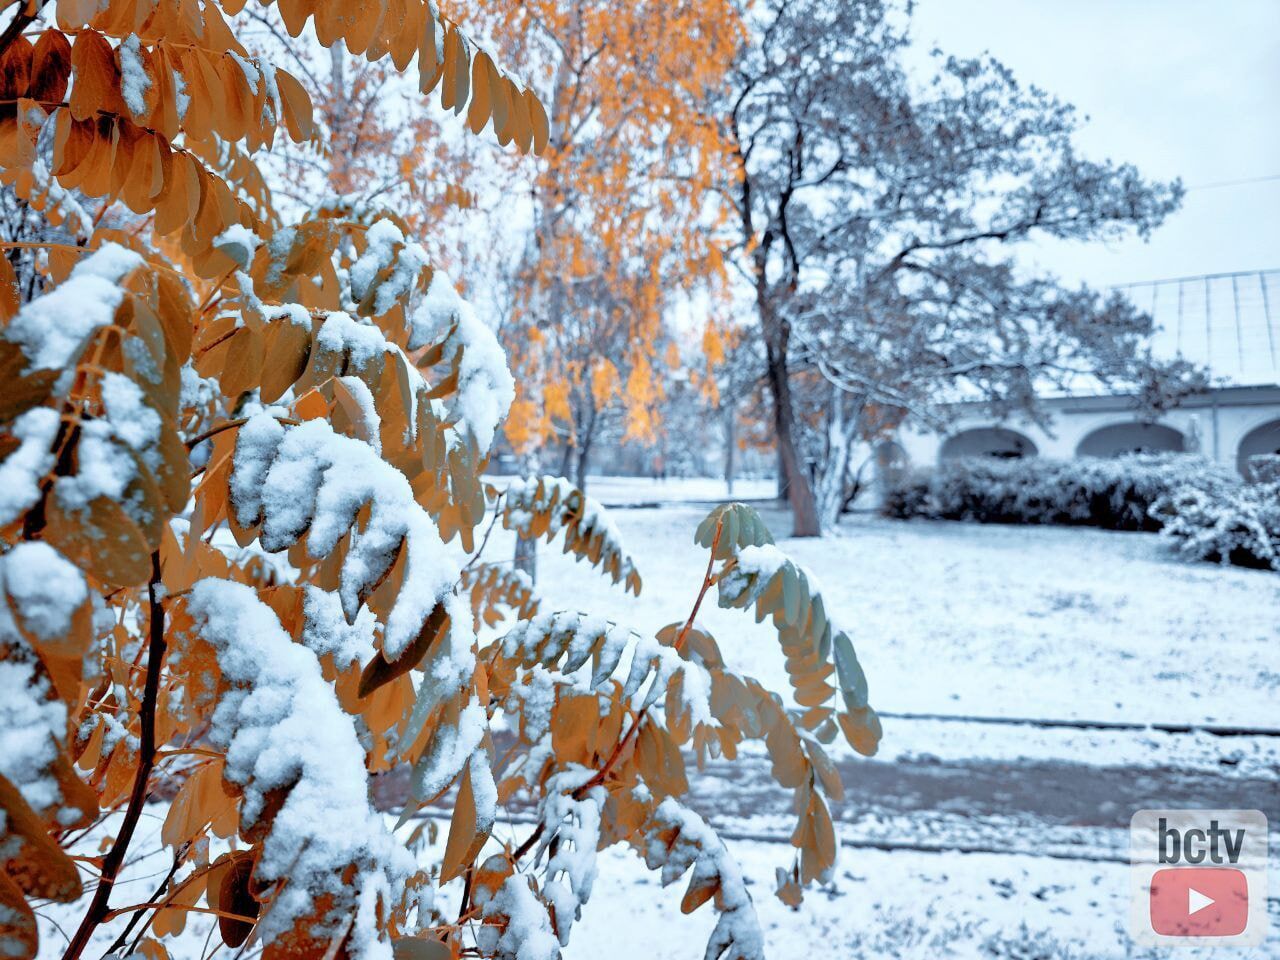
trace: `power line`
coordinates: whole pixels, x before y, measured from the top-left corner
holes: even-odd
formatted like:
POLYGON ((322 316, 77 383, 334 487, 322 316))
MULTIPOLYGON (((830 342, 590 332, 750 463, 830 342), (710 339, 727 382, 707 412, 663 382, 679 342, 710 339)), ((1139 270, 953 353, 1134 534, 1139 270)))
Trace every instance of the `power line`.
POLYGON ((1253 184, 1280 180, 1280 174, 1272 174, 1254 177, 1220 181, 1192 185, 1184 188, 1188 191, 1219 188, 1253 184))

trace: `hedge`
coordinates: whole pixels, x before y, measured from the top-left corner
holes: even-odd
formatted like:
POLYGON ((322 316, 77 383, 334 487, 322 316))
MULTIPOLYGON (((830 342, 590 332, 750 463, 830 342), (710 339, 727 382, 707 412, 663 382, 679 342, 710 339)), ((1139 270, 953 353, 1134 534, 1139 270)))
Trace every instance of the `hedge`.
POLYGON ((1041 458, 1012 459, 978 458, 949 461, 926 473, 916 473, 888 493, 882 508, 887 515, 900 518, 921 517, 991 523, 1078 525, 1117 530, 1159 531, 1164 522, 1151 511, 1156 502, 1188 487, 1215 495, 1241 486, 1234 474, 1204 458, 1182 454, 1134 454, 1112 459, 1086 458, 1064 461, 1041 458))

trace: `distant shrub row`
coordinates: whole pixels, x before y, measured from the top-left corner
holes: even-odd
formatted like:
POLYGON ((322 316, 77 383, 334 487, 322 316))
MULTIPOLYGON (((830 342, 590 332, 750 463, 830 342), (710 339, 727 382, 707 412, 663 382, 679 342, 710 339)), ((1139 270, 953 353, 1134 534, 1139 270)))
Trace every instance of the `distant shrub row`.
POLYGON ((1111 459, 1087 458, 1065 461, 1037 458, 1015 459, 978 458, 948 461, 926 473, 914 474, 888 495, 884 508, 889 515, 902 518, 921 517, 991 523, 1080 525, 1132 531, 1160 529, 1163 524, 1151 511, 1157 501, 1187 487, 1215 493, 1239 486, 1239 481, 1223 468, 1201 457, 1171 454, 1146 455, 1138 454, 1111 459))
POLYGON ((1111 459, 1084 458, 1068 461, 1033 458, 1014 460, 983 458, 950 461, 926 473, 916 473, 888 492, 882 510, 897 519, 917 517, 989 523, 1075 525, 1126 531, 1161 531, 1176 542, 1180 553, 1190 558, 1226 562, 1252 567, 1280 569, 1280 481, 1243 484, 1235 474, 1201 457, 1182 454, 1137 454, 1111 459))

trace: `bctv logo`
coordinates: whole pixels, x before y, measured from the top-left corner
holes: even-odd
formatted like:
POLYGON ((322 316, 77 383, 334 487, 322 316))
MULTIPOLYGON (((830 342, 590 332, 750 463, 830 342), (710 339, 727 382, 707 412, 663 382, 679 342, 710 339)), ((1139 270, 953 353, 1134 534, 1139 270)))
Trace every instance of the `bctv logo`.
POLYGON ((1211 819, 1207 830, 1195 828, 1187 828, 1182 831, 1168 825, 1168 819, 1161 816, 1158 820, 1159 858, 1160 864, 1176 864, 1182 862, 1193 865, 1203 864, 1207 858, 1212 864, 1237 863, 1242 851, 1245 833, 1244 829, 1231 830, 1220 826, 1218 819, 1211 819), (1218 847, 1222 840, 1222 852, 1218 847))
POLYGON ((1262 944, 1267 932, 1267 820, 1260 810, 1142 810, 1131 820, 1131 928, 1137 942, 1170 946, 1215 944, 1241 946, 1262 944))

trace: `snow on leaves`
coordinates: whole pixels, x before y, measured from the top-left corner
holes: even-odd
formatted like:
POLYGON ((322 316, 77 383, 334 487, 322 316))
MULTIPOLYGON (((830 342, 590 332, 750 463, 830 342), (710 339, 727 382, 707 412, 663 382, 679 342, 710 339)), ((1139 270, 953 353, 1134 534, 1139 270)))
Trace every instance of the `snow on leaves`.
POLYGON ((189 492, 189 464, 175 428, 183 362, 190 341, 180 330, 185 295, 170 276, 151 269, 140 255, 110 243, 79 262, 65 281, 21 309, 4 330, 0 353, 14 358, 19 385, 4 406, 9 414, 55 399, 76 410, 64 419, 45 406, 24 411, 8 428, 20 446, 0 467, 12 484, 0 502, 0 519, 41 505, 46 538, 100 579, 120 586, 141 583, 149 573, 148 553, 158 545, 165 517, 185 505, 189 492))
MULTIPOLYGON (((446 274, 429 266, 421 244, 407 240, 396 218, 371 212, 372 225, 318 218, 279 231, 239 269, 229 260, 232 278, 216 319, 204 326, 195 346, 199 374, 217 379, 225 393, 237 396, 258 387, 262 402, 327 403, 330 420, 339 431, 366 441, 412 483, 416 497, 434 517, 445 540, 461 535, 466 550, 486 507, 478 478, 515 391, 504 353, 491 330, 455 292, 446 274), (304 309, 288 297, 323 303, 323 308, 304 309), (328 243, 348 252, 325 259, 328 243)), ((243 260, 252 245, 234 244, 243 260)))
POLYGON ((339 434, 323 419, 287 427, 265 412, 250 419, 239 431, 229 486, 236 520, 244 530, 257 530, 264 548, 272 552, 289 548, 305 538, 307 556, 316 561, 334 556, 342 609, 352 623, 367 600, 386 623, 381 650, 388 660, 396 661, 422 631, 431 612, 451 593, 460 568, 446 552, 432 520, 416 501, 406 477, 382 460, 368 444, 339 434), (374 594, 391 577, 391 583, 381 597, 374 594))
POLYGON ((835 717, 853 748, 864 755, 875 754, 881 734, 880 720, 868 702, 867 680, 847 634, 832 622, 827 613, 821 590, 813 574, 792 561, 770 543, 750 544, 718 551, 729 556, 717 580, 721 607, 748 608, 754 605, 758 622, 771 615, 786 659, 786 666, 797 703, 809 710, 804 721, 807 729, 830 729, 832 710, 826 706, 837 691, 828 681, 835 674, 846 709, 835 717))
POLYGON ((30 370, 58 370, 62 391, 69 385, 65 381, 68 371, 94 332, 111 323, 126 293, 119 283, 130 273, 144 264, 140 255, 111 244, 77 264, 67 281, 46 295, 31 302, 5 327, 4 338, 18 345, 27 358, 30 370))
POLYGON ((461 588, 468 592, 478 630, 481 623, 492 627, 504 618, 503 607, 509 610, 517 621, 531 619, 538 611, 540 602, 534 591, 531 579, 524 571, 496 563, 476 564, 463 570, 461 588))
POLYGON ((546 905, 536 894, 526 876, 502 871, 497 867, 502 859, 494 857, 488 870, 483 870, 474 897, 485 923, 477 935, 477 945, 488 955, 503 960, 558 960, 560 944, 552 925, 546 905), (497 887, 490 885, 500 878, 502 882, 497 887))
POLYGON ((52 447, 60 422, 57 411, 46 407, 38 407, 21 414, 10 425, 9 434, 15 447, 0 464, 0 526, 11 524, 39 501, 41 495, 40 483, 56 462, 52 447))
POLYGON ((596 856, 601 838, 602 810, 608 794, 601 786, 590 784, 595 771, 585 768, 569 766, 547 780, 546 793, 539 812, 540 822, 545 828, 535 857, 547 856, 544 871, 543 895, 553 909, 561 945, 568 946, 573 922, 581 918, 582 908, 589 900, 598 871, 596 856))
POLYGON ((505 416, 515 397, 514 381, 507 367, 505 355, 492 331, 478 319, 470 305, 458 296, 446 273, 436 270, 419 309, 411 317, 410 349, 436 342, 423 361, 434 364, 438 357, 449 361, 451 369, 435 392, 451 391, 453 395, 450 405, 450 419, 458 424, 458 432, 474 443, 480 455, 486 455, 492 445, 496 428, 505 416))
POLYGON ((97 811, 96 796, 76 777, 66 752, 69 744, 69 712, 65 701, 78 693, 80 660, 90 641, 89 593, 80 571, 44 542, 20 543, 0 557, 0 954, 25 956, 33 943, 34 919, 23 895, 71 901, 83 890, 76 867, 49 835, 49 830, 64 830, 86 825, 97 811))
POLYGON ((740 870, 721 840, 702 818, 669 796, 659 804, 642 828, 642 840, 638 845, 648 868, 660 869, 663 885, 672 884, 692 868, 690 882, 681 905, 684 912, 688 913, 713 897, 719 916, 705 951, 705 960, 764 960, 763 938, 751 899, 740 870))
POLYGON ((537 665, 557 668, 566 675, 575 673, 591 662, 592 668, 587 688, 595 691, 611 680, 625 658, 628 667, 621 691, 622 698, 636 700, 636 709, 642 711, 664 697, 670 725, 678 727, 692 722, 697 727, 712 724, 709 705, 710 683, 705 671, 656 639, 610 623, 602 618, 571 613, 541 614, 518 624, 501 639, 500 652, 505 661, 527 668, 537 665), (645 695, 637 697, 643 687, 645 695))
POLYGON ((226 752, 225 781, 242 795, 240 809, 241 833, 262 839, 254 876, 261 887, 275 890, 258 928, 268 944, 283 938, 325 944, 340 928, 330 914, 354 916, 348 945, 355 958, 389 958, 392 950, 380 933, 380 915, 403 896, 404 884, 415 869, 411 856, 391 835, 370 804, 364 750, 358 742, 352 718, 342 710, 313 652, 291 640, 273 613, 249 586, 209 578, 194 585, 187 604, 199 637, 213 647, 221 676, 217 706, 212 716, 211 739, 226 752))

